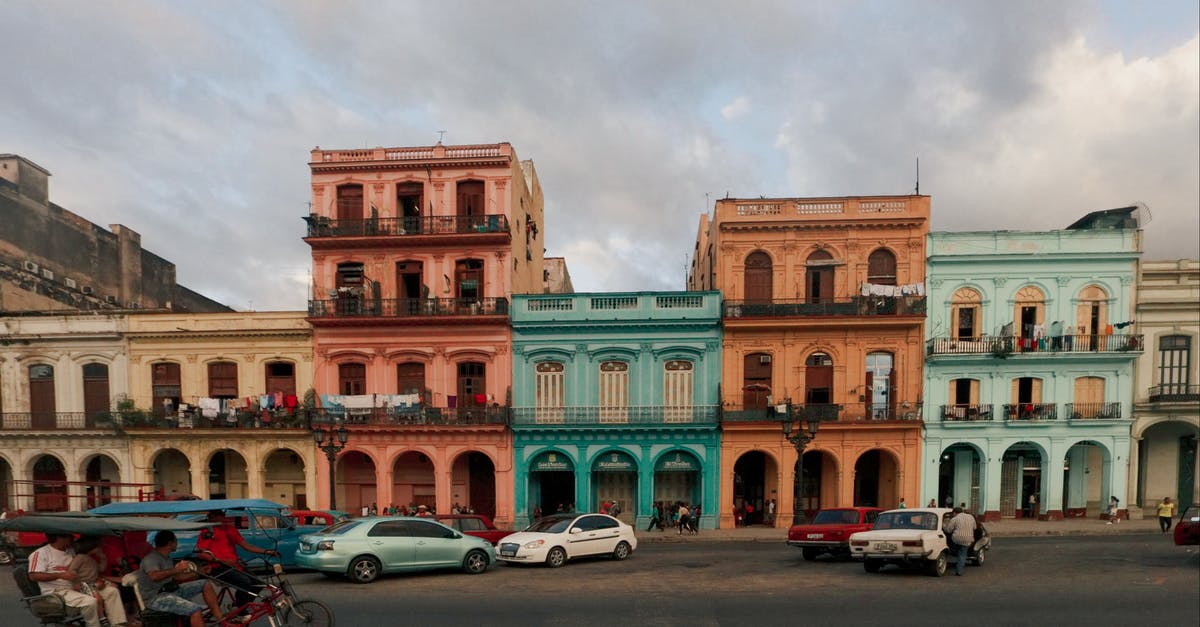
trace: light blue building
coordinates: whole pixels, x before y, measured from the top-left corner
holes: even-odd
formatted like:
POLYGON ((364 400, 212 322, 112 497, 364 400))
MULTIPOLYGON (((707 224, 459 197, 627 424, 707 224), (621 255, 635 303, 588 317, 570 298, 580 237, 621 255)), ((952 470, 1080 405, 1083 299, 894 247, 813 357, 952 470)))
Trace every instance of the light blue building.
POLYGON ((1141 236, 1134 207, 1092 213, 1063 230, 1043 232, 997 231, 929 234, 927 251, 928 310, 925 376, 925 460, 922 471, 923 500, 963 503, 990 519, 1033 515, 1051 519, 1099 514, 1114 495, 1125 509, 1130 443, 1134 364, 1143 351, 1142 336, 1132 327, 1141 236))
POLYGON ((721 373, 721 305, 719 292, 648 292, 538 295, 515 295, 511 315, 513 331, 513 379, 514 519, 519 527, 539 510, 548 515, 561 507, 596 512, 605 501, 619 503, 622 518, 645 529, 655 500, 702 505, 702 526, 715 527, 720 445, 717 414, 721 373))

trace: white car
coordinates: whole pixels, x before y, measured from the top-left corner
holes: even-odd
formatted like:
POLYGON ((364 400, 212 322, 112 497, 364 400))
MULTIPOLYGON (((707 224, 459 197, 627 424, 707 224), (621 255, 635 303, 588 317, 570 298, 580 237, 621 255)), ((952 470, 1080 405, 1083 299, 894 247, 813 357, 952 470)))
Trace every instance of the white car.
MULTIPOLYGON (((881 513, 876 520, 873 530, 851 534, 849 542, 852 558, 863 560, 865 570, 871 573, 878 572, 885 564, 894 564, 923 566, 929 574, 938 577, 945 574, 948 562, 955 557, 948 546, 948 537, 942 527, 953 516, 953 510, 942 508, 918 508, 914 509, 897 509, 881 513)), ((990 547, 990 538, 981 524, 977 526, 976 540, 968 552, 968 560, 978 565, 983 565, 985 554, 990 547)))
POLYGON ((633 528, 613 517, 602 514, 555 514, 538 520, 524 530, 504 537, 496 545, 498 559, 508 563, 543 563, 552 568, 562 567, 568 560, 584 556, 607 555, 616 560, 626 560, 637 547, 637 539, 633 528))

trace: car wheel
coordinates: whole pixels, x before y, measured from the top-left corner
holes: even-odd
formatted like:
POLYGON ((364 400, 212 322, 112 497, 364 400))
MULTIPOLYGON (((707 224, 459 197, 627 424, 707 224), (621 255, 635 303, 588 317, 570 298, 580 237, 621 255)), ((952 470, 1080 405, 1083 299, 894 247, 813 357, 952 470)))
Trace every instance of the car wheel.
POLYGON ((8 565, 14 563, 15 556, 12 550, 8 547, 0 548, 0 565, 8 565))
POLYGON ((486 571, 489 564, 487 556, 481 551, 476 550, 468 553, 464 559, 463 564, 463 571, 469 574, 480 574, 486 571))
POLYGON ((977 552, 974 562, 976 566, 980 566, 984 565, 985 559, 986 549, 982 549, 977 552))
POLYGON ((879 561, 874 559, 866 558, 863 563, 865 571, 869 573, 878 573, 882 565, 879 561))
POLYGON ((618 561, 622 561, 628 558, 632 551, 630 545, 624 541, 620 541, 616 547, 612 555, 613 559, 618 561))
POLYGON ((803 548, 802 553, 803 559, 807 561, 814 561, 819 554, 818 550, 815 548, 803 548))
POLYGON ((558 568, 562 566, 566 563, 567 557, 566 552, 560 547, 554 547, 548 552, 545 563, 549 568, 558 568))
POLYGON ((367 556, 363 556, 354 559, 350 564, 348 571, 350 578, 356 583, 364 584, 372 582, 379 576, 380 564, 375 558, 367 556))
POLYGON ((946 573, 948 560, 947 553, 944 551, 939 554, 937 558, 928 565, 929 573, 932 576, 937 577, 941 577, 946 573))

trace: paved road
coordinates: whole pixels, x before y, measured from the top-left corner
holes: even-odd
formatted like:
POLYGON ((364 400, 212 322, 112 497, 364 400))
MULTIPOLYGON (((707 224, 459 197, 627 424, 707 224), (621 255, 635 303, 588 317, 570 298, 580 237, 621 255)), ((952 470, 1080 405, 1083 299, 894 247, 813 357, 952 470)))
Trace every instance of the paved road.
MULTIPOLYGON (((985 567, 968 569, 966 576, 940 578, 890 568, 876 575, 866 574, 859 563, 831 561, 803 562, 797 549, 759 542, 647 544, 625 563, 595 560, 568 564, 564 569, 498 566, 480 576, 446 573, 386 577, 371 585, 358 585, 307 573, 292 576, 300 593, 322 599, 334 608, 339 624, 378 627, 402 624, 433 625, 594 625, 639 627, 651 625, 709 625, 884 624, 889 626, 946 622, 998 625, 1139 624, 1200 625, 1200 551, 1175 546, 1158 534, 1103 537, 998 539, 985 567)), ((36 624, 12 609, 16 603, 12 581, 6 575, 0 585, 0 624, 17 626, 36 624)))

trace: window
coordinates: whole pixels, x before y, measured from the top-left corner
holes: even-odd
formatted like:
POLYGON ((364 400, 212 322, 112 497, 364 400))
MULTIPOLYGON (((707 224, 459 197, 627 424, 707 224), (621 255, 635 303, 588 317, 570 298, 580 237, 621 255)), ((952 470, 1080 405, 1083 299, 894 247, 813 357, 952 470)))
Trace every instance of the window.
POLYGON ((469 306, 475 304, 471 301, 476 301, 484 297, 484 261, 477 259, 467 259, 456 262, 455 276, 456 280, 456 296, 461 300, 460 305, 469 306))
POLYGON ((963 339, 976 338, 980 336, 980 318, 982 302, 982 298, 979 292, 973 289, 964 287, 954 291, 951 302, 951 330, 953 334, 952 339, 963 339))
POLYGON ((599 516, 584 516, 576 521, 573 527, 579 528, 584 532, 596 530, 602 528, 600 525, 605 519, 599 516))
MULTIPOLYGON (((1020 338, 1034 338, 1036 326, 1044 324, 1045 308, 1045 296, 1041 290, 1033 286, 1026 286, 1017 291, 1015 296, 1014 327, 1014 334, 1020 338)), ((1028 342, 1024 342, 1021 347, 1027 350, 1031 346, 1028 342)))
POLYGON ((1163 388, 1162 393, 1167 394, 1187 394, 1187 384, 1191 382, 1190 363, 1191 337, 1183 335, 1167 335, 1159 338, 1158 355, 1159 366, 1158 371, 1158 382, 1163 388))
POLYGON ((52 365, 38 364, 28 367, 28 377, 30 396, 30 412, 34 428, 54 428, 56 421, 56 407, 54 369, 52 365))
POLYGON ((815 303, 832 302, 834 295, 834 278, 835 262, 831 254, 824 250, 818 250, 810 254, 806 261, 805 275, 806 297, 807 303, 815 303))
POLYGON ((341 394, 346 395, 361 395, 365 393, 365 364, 353 363, 347 363, 338 365, 339 384, 338 388, 341 394))
POLYGON ((565 365, 557 362, 543 362, 535 365, 535 395, 536 419, 541 420, 561 420, 563 416, 563 408, 565 404, 565 365))
POLYGON ((805 361, 805 403, 812 405, 832 404, 833 361, 827 353, 817 352, 808 356, 805 361))
POLYGON ((152 381, 153 411, 159 416, 178 407, 181 400, 180 365, 176 363, 160 362, 152 365, 152 381))
POLYGON ((407 521, 385 521, 376 524, 368 533, 368 537, 406 537, 411 535, 408 528, 407 521))
POLYGON ((874 352, 868 354, 866 359, 865 387, 868 391, 870 406, 868 410, 869 416, 874 419, 888 419, 895 401, 892 397, 893 388, 892 384, 893 354, 886 352, 874 352))
POLYGON ((673 360, 664 363, 664 387, 663 391, 664 421, 669 422, 682 422, 690 420, 693 399, 694 371, 694 363, 684 360, 673 360))
POLYGON ((458 396, 457 403, 459 407, 487 406, 486 379, 486 364, 477 362, 463 362, 458 365, 458 396))
POLYGON ((86 417, 91 418, 110 411, 108 366, 100 363, 83 364, 82 372, 83 378, 84 410, 86 417))
POLYGON ((1041 404, 1042 381, 1041 379, 1029 377, 1023 377, 1013 380, 1013 402, 1019 404, 1041 404))
POLYGON ((235 398, 239 395, 238 390, 237 365, 235 362, 223 361, 208 363, 208 379, 209 383, 208 396, 212 398, 235 398))
POLYGON ((771 258, 765 252, 757 251, 747 256, 745 262, 744 289, 744 299, 749 302, 770 302, 772 298, 773 271, 771 258))
POLYGON ((765 353, 750 353, 743 358, 743 406, 744 410, 765 409, 768 404, 768 398, 771 394, 773 358, 771 354, 765 353))
POLYGON ((364 203, 363 186, 358 184, 345 184, 337 187, 337 220, 362 220, 364 216, 364 203))
POLYGON ((265 365, 265 381, 266 385, 265 390, 268 393, 281 392, 286 395, 293 395, 296 393, 295 376, 295 368, 294 364, 287 362, 272 362, 265 365))
POLYGON ((410 224, 414 226, 419 225, 419 218, 422 206, 423 187, 421 183, 399 183, 397 187, 397 210, 403 218, 407 218, 404 222, 405 232, 412 232, 417 230, 408 228, 410 224))
POLYGON ((437 524, 421 521, 411 520, 405 522, 409 528, 409 536, 420 538, 449 538, 453 532, 437 524))
POLYGON ((425 389, 425 365, 421 363, 404 363, 397 365, 397 393, 403 395, 422 394, 425 389))
POLYGON ((455 521, 460 524, 455 526, 462 531, 487 531, 487 527, 481 520, 473 518, 462 518, 455 521))
POLYGON ((868 258, 868 271, 867 282, 879 285, 897 285, 896 259, 893 253, 885 249, 880 248, 872 252, 868 258))
POLYGON ((600 364, 599 389, 600 422, 627 422, 628 418, 629 382, 629 366, 626 362, 614 361, 607 361, 600 364))

